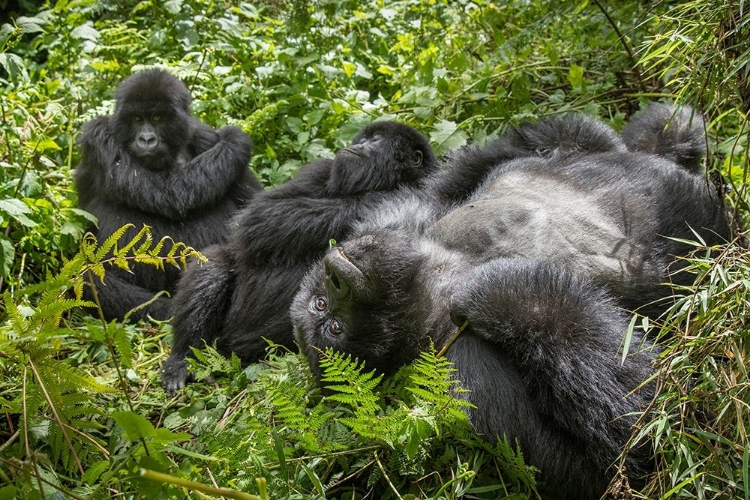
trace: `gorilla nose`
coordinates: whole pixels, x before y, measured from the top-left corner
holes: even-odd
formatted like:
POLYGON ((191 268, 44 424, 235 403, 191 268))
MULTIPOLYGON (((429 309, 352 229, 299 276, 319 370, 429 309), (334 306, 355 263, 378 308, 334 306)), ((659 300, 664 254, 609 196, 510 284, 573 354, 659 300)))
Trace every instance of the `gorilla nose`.
POLYGON ((331 263, 328 259, 326 259, 325 266, 325 286, 327 293, 338 301, 344 301, 349 298, 351 291, 349 284, 344 276, 331 263))
POLYGON ((137 136, 137 140, 138 146, 142 148, 148 150, 155 148, 158 144, 158 139, 155 133, 151 132, 143 132, 137 136))
POLYGON ((326 255, 324 259, 325 277, 324 285, 327 293, 331 299, 340 305, 349 300, 353 292, 356 293, 361 292, 366 280, 365 276, 355 264, 351 262, 344 252, 339 246, 330 250, 326 255))

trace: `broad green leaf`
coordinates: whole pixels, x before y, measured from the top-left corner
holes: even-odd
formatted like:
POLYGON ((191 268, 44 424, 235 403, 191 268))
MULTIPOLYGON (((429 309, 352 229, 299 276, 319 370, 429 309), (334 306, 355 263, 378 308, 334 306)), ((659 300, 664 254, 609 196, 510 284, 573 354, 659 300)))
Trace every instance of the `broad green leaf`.
POLYGON ((436 149, 440 154, 450 150, 460 147, 466 144, 468 137, 464 131, 458 128, 457 124, 454 122, 446 120, 442 120, 435 124, 435 130, 430 133, 430 140, 438 145, 436 149))
POLYGON ((1 211, 9 215, 26 227, 34 227, 38 224, 25 215, 31 213, 31 211, 27 205, 22 201, 11 197, 10 199, 0 200, 0 211, 1 211))
POLYGON ((169 0, 163 4, 165 9, 168 12, 173 15, 179 14, 182 8, 182 0, 169 0))
POLYGON ((53 139, 45 138, 40 140, 28 142, 26 144, 29 149, 34 149, 38 152, 41 152, 49 150, 55 151, 61 149, 53 139))
POLYGON ((93 41, 97 41, 101 36, 97 30, 93 26, 86 24, 77 27, 71 31, 71 35, 75 38, 93 41))
POLYGON ((578 65, 574 64, 570 67, 568 74, 568 80, 573 88, 573 89, 578 90, 582 90, 583 84, 583 76, 584 72, 582 67, 578 65))
POLYGON ((151 438, 156 435, 156 431, 153 425, 144 417, 129 411, 120 411, 112 414, 112 417, 115 421, 125 432, 126 438, 132 442, 144 438, 151 438))
POLYGON ((13 82, 18 82, 21 78, 26 79, 27 77, 24 62, 19 56, 11 53, 0 53, 0 66, 6 70, 13 82))
POLYGON ((0 46, 2 46, 10 37, 15 31, 13 27, 9 24, 3 24, 0 28, 0 46))
POLYGON ((25 17, 21 16, 16 21, 16 25, 21 29, 22 33, 30 33, 43 32, 44 28, 41 27, 46 23, 44 20, 33 17, 25 17))
POLYGON ((4 278, 10 274, 11 269, 15 256, 15 249, 12 241, 3 234, 0 234, 0 275, 4 278))

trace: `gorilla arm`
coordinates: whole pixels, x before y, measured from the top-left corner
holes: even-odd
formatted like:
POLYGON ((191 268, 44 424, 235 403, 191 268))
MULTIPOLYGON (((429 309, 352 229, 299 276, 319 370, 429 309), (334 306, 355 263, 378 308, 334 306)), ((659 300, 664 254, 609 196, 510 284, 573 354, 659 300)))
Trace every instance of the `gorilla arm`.
POLYGON ((203 340, 209 344, 221 335, 226 314, 231 302, 235 279, 235 264, 231 253, 223 244, 207 248, 203 253, 208 258, 208 262, 204 264, 191 263, 181 280, 179 292, 173 301, 174 311, 173 330, 180 333, 174 336, 173 346, 169 357, 162 366, 162 383, 167 393, 173 393, 184 386, 190 377, 185 357, 189 355, 192 347, 203 348, 203 340))
POLYGON ((329 239, 341 240, 349 233, 352 224, 369 208, 374 206, 383 199, 383 194, 378 192, 339 198, 317 198, 311 197, 275 198, 277 188, 257 195, 235 221, 238 225, 233 242, 236 254, 247 260, 245 264, 255 264, 261 266, 310 261, 311 257, 327 250, 329 239))
POLYGON ((251 142, 249 137, 237 127, 224 127, 218 131, 219 141, 211 148, 192 159, 182 157, 169 169, 162 171, 153 171, 138 167, 138 161, 126 153, 116 144, 108 130, 108 119, 104 117, 94 121, 87 127, 81 142, 87 162, 81 166, 87 176, 96 178, 95 187, 91 183, 83 184, 91 186, 93 192, 100 193, 119 203, 145 212, 159 215, 172 220, 182 220, 193 210, 212 205, 222 199, 246 171, 251 151, 251 142), (188 160, 187 164, 180 163, 188 160))
MULTIPOLYGON (((590 282, 548 264, 516 260, 497 259, 475 268, 452 297, 451 316, 455 324, 469 323, 463 335, 476 336, 495 346, 496 355, 509 358, 523 389, 517 398, 527 403, 517 405, 518 419, 506 417, 512 405, 499 401, 482 401, 483 385, 514 386, 474 374, 483 360, 467 359, 459 344, 448 351, 468 389, 474 391, 467 398, 478 407, 473 421, 481 432, 501 428, 509 435, 520 439, 530 463, 539 466, 545 476, 557 478, 555 482, 569 478, 571 485, 589 484, 596 499, 606 488, 613 469, 607 470, 616 460, 631 434, 638 412, 644 410, 653 395, 651 386, 638 387, 650 376, 650 363, 656 353, 652 349, 633 352, 623 361, 616 346, 622 346, 628 319, 610 303, 608 296, 590 282), (556 445, 553 441, 571 452, 564 460, 545 450, 556 445), (523 411, 528 411, 544 430, 541 434, 538 426, 528 427, 523 411), (504 409, 500 412, 486 411, 498 405, 504 409), (601 484, 591 484, 593 477, 601 478, 601 484)), ((643 449, 630 452, 626 461, 631 478, 638 479, 647 469, 647 453, 643 449)), ((632 346, 639 346, 639 333, 633 332, 632 346)))

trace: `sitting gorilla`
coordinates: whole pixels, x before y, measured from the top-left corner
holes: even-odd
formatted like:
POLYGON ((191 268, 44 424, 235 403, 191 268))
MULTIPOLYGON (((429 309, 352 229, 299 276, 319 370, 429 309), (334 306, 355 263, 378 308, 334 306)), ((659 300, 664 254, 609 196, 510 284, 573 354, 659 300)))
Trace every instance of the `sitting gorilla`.
MULTIPOLYGON (((97 239, 101 243, 126 223, 135 224, 124 236, 132 239, 144 223, 149 225, 156 240, 166 236, 198 249, 225 241, 228 218, 263 188, 247 167, 251 152, 251 140, 237 127, 225 127, 216 131, 189 114, 190 93, 182 82, 163 70, 147 70, 133 75, 121 84, 115 93, 116 105, 114 115, 97 118, 86 124, 80 142, 83 160, 76 170, 75 180, 80 207, 98 217, 97 239)), ((162 270, 142 264, 134 264, 130 273, 115 267, 108 269, 104 283, 95 278, 98 299, 106 319, 121 319, 134 308, 150 300, 163 289, 173 294, 180 272, 175 267, 162 270)), ((170 298, 160 297, 148 306, 133 313, 131 317, 137 320, 149 316, 162 320, 170 316, 170 298)))
MULTIPOLYGON (((306 276, 290 310, 296 339, 316 375, 320 377, 319 356, 328 348, 347 353, 386 375, 415 359, 433 341, 455 365, 466 398, 475 406, 467 412, 476 431, 492 440, 501 435, 520 444, 526 462, 539 468, 545 485, 566 499, 596 499, 603 495, 616 469, 613 465, 632 433, 632 426, 653 396, 653 385, 638 386, 648 378, 657 349, 634 331, 629 356, 623 361, 621 353, 629 319, 622 307, 648 305, 674 256, 686 254, 690 247, 666 237, 691 238, 695 229, 709 244, 730 238, 729 224, 720 198, 694 170, 690 159, 701 154, 684 146, 700 132, 685 122, 686 113, 678 113, 658 140, 665 142, 658 151, 678 152, 670 157, 685 164, 637 151, 650 145, 626 130, 627 144, 603 124, 581 116, 568 116, 521 127, 485 147, 469 147, 454 155, 450 169, 440 173, 425 192, 406 195, 358 225, 352 238, 334 247, 306 276), (473 178, 477 184, 473 192, 466 178, 473 178)), ((647 446, 639 446, 625 457, 626 473, 638 487, 652 464, 647 446)), ((659 105, 632 123, 665 129, 659 105)))
POLYGON ((268 339, 283 346, 294 347, 291 324, 288 315, 289 306, 308 267, 327 250, 331 239, 340 240, 347 236, 350 226, 378 204, 393 199, 394 191, 409 187, 421 187, 424 180, 438 165, 427 139, 409 126, 382 120, 369 125, 359 132, 350 146, 340 151, 334 159, 319 160, 303 167, 293 179, 259 195, 241 211, 232 223, 233 233, 230 242, 207 250, 208 265, 190 267, 181 281, 175 298, 174 343, 170 356, 162 367, 162 384, 169 394, 184 386, 189 377, 185 359, 191 349, 218 340, 218 347, 225 355, 233 351, 245 362, 254 362, 264 357, 268 339))

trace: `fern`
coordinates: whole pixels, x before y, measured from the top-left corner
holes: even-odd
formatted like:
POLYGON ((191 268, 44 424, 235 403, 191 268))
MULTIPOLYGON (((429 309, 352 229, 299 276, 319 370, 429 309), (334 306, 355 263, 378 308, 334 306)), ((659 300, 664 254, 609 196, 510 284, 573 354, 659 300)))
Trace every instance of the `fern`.
POLYGON ((321 380, 329 391, 333 391, 332 395, 328 396, 328 400, 335 401, 350 406, 356 416, 370 416, 380 410, 379 403, 380 397, 373 393, 373 389, 382 381, 382 375, 377 376, 374 371, 363 374, 364 365, 352 359, 350 355, 344 355, 329 349, 320 355, 320 366, 323 373, 321 380))
MULTIPOLYGON (((107 266, 128 267, 128 262, 143 257, 161 267, 165 261, 184 263, 190 257, 203 258, 196 251, 182 244, 172 244, 164 257, 157 256, 164 251, 166 239, 153 246, 149 228, 145 227, 119 249, 120 240, 131 226, 125 225, 97 248, 96 239, 88 233, 82 240, 80 253, 64 263, 58 274, 39 284, 2 294, 8 319, 0 327, 0 370, 7 376, 17 377, 0 402, 0 413, 18 415, 19 429, 25 444, 23 458, 28 459, 37 468, 36 457, 46 454, 51 462, 68 472, 84 473, 83 464, 88 456, 95 461, 108 458, 109 451, 92 432, 103 427, 96 419, 104 415, 97 395, 116 393, 113 388, 97 380, 85 371, 59 358, 63 342, 76 336, 75 330, 64 324, 64 318, 82 307, 97 307, 94 303, 82 300, 85 277, 89 272, 104 279, 107 266)), ((93 340, 107 344, 111 357, 117 355, 121 360, 114 360, 119 373, 119 363, 132 367, 131 335, 125 326, 113 322, 85 328, 93 340)), ((122 389, 127 389, 121 376, 122 389)))

